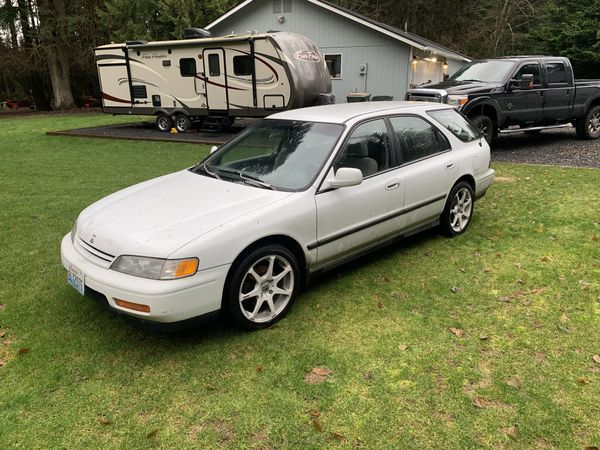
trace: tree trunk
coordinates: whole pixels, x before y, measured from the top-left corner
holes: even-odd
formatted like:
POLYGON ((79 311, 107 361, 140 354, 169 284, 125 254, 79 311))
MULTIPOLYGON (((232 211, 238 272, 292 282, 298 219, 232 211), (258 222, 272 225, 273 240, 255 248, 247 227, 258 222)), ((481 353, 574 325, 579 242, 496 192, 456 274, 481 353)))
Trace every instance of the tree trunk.
POLYGON ((47 57, 50 79, 54 96, 52 103, 52 108, 56 110, 61 110, 73 108, 75 106, 71 87, 70 67, 68 59, 62 50, 50 45, 46 51, 47 57))

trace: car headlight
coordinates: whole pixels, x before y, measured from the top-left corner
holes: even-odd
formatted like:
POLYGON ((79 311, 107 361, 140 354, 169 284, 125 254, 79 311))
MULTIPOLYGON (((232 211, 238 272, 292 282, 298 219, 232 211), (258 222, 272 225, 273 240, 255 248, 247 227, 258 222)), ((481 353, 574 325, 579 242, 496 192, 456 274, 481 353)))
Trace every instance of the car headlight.
POLYGON ((71 238, 72 244, 74 244, 75 238, 77 231, 77 219, 76 219, 73 225, 71 232, 71 238))
POLYGON ((169 280, 187 277, 193 275, 197 272, 199 262, 198 258, 175 259, 166 259, 138 256, 122 255, 117 258, 110 267, 110 269, 124 273, 145 278, 160 280, 169 280))
POLYGON ((468 97, 466 96, 449 95, 447 99, 447 103, 452 106, 453 106, 458 109, 468 102, 468 97))

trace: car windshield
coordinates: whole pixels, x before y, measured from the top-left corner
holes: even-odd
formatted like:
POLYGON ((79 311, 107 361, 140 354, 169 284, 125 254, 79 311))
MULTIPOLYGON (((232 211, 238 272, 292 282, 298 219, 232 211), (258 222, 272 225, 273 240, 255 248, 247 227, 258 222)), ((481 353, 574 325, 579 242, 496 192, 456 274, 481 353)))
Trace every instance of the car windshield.
POLYGON ((333 149, 343 130, 344 125, 336 124, 298 121, 266 119, 242 132, 235 138, 194 168, 194 172, 231 181, 242 182, 259 187, 280 190, 297 191, 306 189, 315 179, 333 149))
POLYGON ((477 61, 469 63, 464 66, 451 76, 448 80, 459 81, 476 81, 492 83, 498 83, 504 81, 515 64, 511 61, 490 60, 492 61, 477 61))

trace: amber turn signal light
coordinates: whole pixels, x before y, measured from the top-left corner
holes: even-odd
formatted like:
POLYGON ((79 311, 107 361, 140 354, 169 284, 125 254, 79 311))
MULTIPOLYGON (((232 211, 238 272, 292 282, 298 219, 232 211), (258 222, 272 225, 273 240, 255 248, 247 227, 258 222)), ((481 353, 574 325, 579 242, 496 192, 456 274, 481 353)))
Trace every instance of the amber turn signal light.
POLYGON ((180 261, 176 268, 175 275, 176 278, 187 276, 195 274, 198 268, 198 259, 194 258, 190 258, 192 259, 187 259, 180 261))
POLYGON ((142 304, 127 301, 115 298, 114 299, 115 303, 119 306, 123 308, 130 309, 136 311, 148 313, 150 313, 150 306, 142 304))

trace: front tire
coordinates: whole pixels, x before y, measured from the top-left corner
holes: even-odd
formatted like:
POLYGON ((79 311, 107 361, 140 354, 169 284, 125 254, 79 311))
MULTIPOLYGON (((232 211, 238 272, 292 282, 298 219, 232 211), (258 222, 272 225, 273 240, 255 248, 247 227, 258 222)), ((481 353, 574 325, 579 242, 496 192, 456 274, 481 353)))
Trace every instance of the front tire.
POLYGON ((482 133, 484 137, 488 144, 491 144, 495 136, 495 128, 493 120, 489 116, 483 115, 479 115, 477 116, 471 116, 470 119, 475 127, 482 133))
POLYGON ((598 139, 600 136, 600 105, 598 105, 590 108, 586 115, 580 119, 576 123, 576 131, 579 138, 584 139, 598 139))
POLYGON ((232 267, 232 274, 225 289, 224 298, 224 306, 228 314, 238 327, 251 330, 266 328, 272 325, 283 317, 290 308, 301 284, 301 277, 297 260, 293 253, 281 245, 273 244, 253 250, 232 267))
POLYGON ((449 237, 453 237, 464 233, 470 224, 473 212, 474 201, 473 190, 468 182, 462 181, 454 186, 449 195, 443 212, 440 218, 440 228, 443 234, 449 237))

